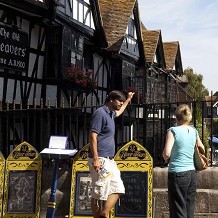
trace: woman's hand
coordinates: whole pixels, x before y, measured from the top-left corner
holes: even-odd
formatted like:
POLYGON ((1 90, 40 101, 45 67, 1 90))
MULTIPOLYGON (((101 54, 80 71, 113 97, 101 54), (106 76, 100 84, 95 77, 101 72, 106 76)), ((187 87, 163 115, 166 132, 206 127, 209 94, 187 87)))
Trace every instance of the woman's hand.
POLYGON ((198 135, 196 142, 197 145, 202 154, 206 153, 205 152, 205 148, 199 136, 198 135))

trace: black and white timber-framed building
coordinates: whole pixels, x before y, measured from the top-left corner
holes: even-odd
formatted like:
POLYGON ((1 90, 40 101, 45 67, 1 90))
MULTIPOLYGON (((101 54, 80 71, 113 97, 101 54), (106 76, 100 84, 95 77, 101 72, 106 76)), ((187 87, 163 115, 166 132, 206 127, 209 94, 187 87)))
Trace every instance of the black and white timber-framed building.
MULTIPOLYGON (((136 92, 136 97, 132 103, 140 105, 139 109, 123 114, 129 117, 131 121, 122 123, 125 127, 127 138, 120 137, 119 143, 130 140, 135 135, 139 136, 145 140, 147 136, 144 123, 155 116, 150 116, 143 108, 150 104, 169 102, 176 102, 187 97, 187 94, 180 84, 180 78, 183 73, 179 41, 163 43, 161 30, 147 30, 145 25, 140 21, 138 0, 118 1, 114 0, 6 0, 0 0, 0 110, 7 108, 13 109, 20 108, 66 107, 102 105, 109 91, 116 89, 125 91, 132 90, 136 92), (91 87, 73 82, 66 78, 67 69, 72 65, 83 72, 93 72, 89 76, 95 86, 91 87), (134 128, 134 120, 143 118, 148 120, 138 123, 134 128)), ((11 125, 2 134, 8 145, 15 134, 17 139, 12 144, 19 142, 26 138, 19 136, 19 129, 24 125, 18 125, 15 118, 11 125)), ((38 140, 37 130, 41 138, 37 144, 45 144, 43 136, 44 131, 36 126, 35 132, 28 140, 38 140)), ((87 136, 81 136, 79 129, 74 126, 76 133, 72 133, 71 141, 74 135, 87 139, 87 136)), ((62 134, 66 134, 65 129, 68 127, 59 125, 62 134)), ((155 128, 151 121, 146 128, 155 128)), ((159 109, 155 109, 153 113, 160 114, 159 109)), ((39 126, 48 126, 46 121, 39 126)), ((47 134, 52 133, 48 127, 47 134)), ((66 131, 71 133, 71 128, 66 131)), ((79 120, 85 118, 81 116, 79 120)))
POLYGON ((178 43, 176 53, 170 55, 165 59, 163 47, 167 47, 162 41, 161 31, 148 31, 140 21, 138 4, 137 0, 119 1, 97 0, 35 0, 13 1, 1 0, 0 5, 0 35, 1 39, 0 62, 0 99, 3 103, 10 102, 24 102, 28 101, 31 105, 35 101, 39 106, 41 98, 46 105, 46 99, 50 99, 52 106, 55 98, 60 106, 60 99, 64 99, 69 105, 69 98, 73 103, 76 98, 84 93, 64 78, 64 74, 67 68, 73 64, 84 70, 93 70, 92 79, 97 85, 91 94, 95 96, 95 102, 102 102, 109 91, 113 89, 127 90, 131 86, 140 96, 140 103, 154 102, 159 100, 157 96, 161 91, 161 98, 169 98, 170 93, 176 95, 176 89, 168 91, 170 79, 169 75, 175 74, 173 80, 178 76, 182 76, 182 69, 180 52, 178 43), (172 60, 173 73, 168 71, 166 63, 170 56, 172 60), (168 80, 162 78, 163 73, 168 80))

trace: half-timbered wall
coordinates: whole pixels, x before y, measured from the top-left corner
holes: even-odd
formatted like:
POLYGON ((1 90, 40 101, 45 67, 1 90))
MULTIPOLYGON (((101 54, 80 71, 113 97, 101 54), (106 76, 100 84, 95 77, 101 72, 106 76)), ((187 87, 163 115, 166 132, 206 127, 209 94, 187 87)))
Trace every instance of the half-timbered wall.
POLYGON ((123 61, 122 64, 122 68, 123 84, 123 88, 124 90, 128 90, 128 87, 132 87, 134 86, 133 81, 134 76, 135 78, 135 65, 132 64, 126 61, 123 61))
MULTIPOLYGON (((89 61, 93 61, 93 53, 88 52, 84 60, 83 51, 85 46, 84 41, 84 36, 87 41, 91 41, 88 37, 93 35, 94 26, 89 1, 67 0, 62 0, 56 5, 48 5, 48 18, 37 17, 37 15, 29 16, 25 13, 20 13, 14 9, 7 8, 4 10, 0 10, 0 22, 11 25, 12 24, 18 29, 27 33, 28 35, 28 45, 27 49, 28 53, 28 66, 26 71, 16 71, 12 69, 4 69, 0 67, 0 83, 2 89, 0 95, 2 102, 20 102, 21 100, 30 104, 40 105, 40 98, 44 99, 44 104, 48 104, 45 99, 52 99, 49 103, 52 107, 56 104, 54 98, 58 99, 58 104, 60 105, 60 99, 65 98, 68 105, 70 97, 74 98, 74 103, 76 98, 82 99, 83 95, 74 90, 63 82, 63 74, 70 65, 74 64, 83 69, 92 69, 94 63, 89 61), (18 14, 15 17, 10 14, 18 14), (12 20, 13 23, 8 22, 12 20), (83 30, 85 30, 85 35, 83 30)), ((107 80, 103 82, 107 84, 107 80)), ((45 2, 41 0, 42 4, 45 2)))
POLYGON ((58 7, 58 11, 65 15, 63 16, 68 16, 69 18, 69 20, 75 20, 93 29, 95 28, 94 25, 91 10, 89 2, 89 0, 61 0, 59 1, 61 5, 61 6, 58 7))
POLYGON ((134 21, 134 17, 133 14, 130 18, 124 39, 123 43, 121 47, 121 51, 122 53, 127 55, 137 60, 139 59, 139 51, 137 38, 135 22, 134 21))
POLYGON ((21 99, 25 100, 29 99, 30 102, 33 103, 33 99, 37 99, 40 100, 41 96, 41 89, 43 73, 45 53, 45 41, 46 35, 45 28, 37 23, 32 19, 28 20, 26 15, 18 14, 20 15, 11 17, 11 14, 17 14, 9 8, 4 10, 0 9, 0 24, 2 27, 6 26, 9 28, 17 30, 24 32, 28 35, 28 44, 26 50, 26 54, 28 58, 27 66, 26 71, 18 70, 11 68, 4 68, 0 66, 0 83, 2 84, 1 99, 4 102, 12 102, 14 101, 18 103, 21 99), (13 22, 9 22, 12 18, 13 22))
MULTIPOLYGON (((114 88, 123 89, 122 81, 123 73, 121 65, 117 68, 117 57, 114 59, 100 55, 100 48, 95 48, 96 39, 94 37, 95 26, 93 21, 91 8, 89 0, 61 0, 55 3, 40 1, 48 6, 48 17, 35 19, 25 14, 20 13, 16 18, 16 22, 17 27, 26 32, 29 38, 28 49, 29 53, 28 68, 27 72, 14 72, 11 70, 3 70, 5 74, 1 75, 6 79, 0 79, 3 89, 1 93, 1 99, 5 102, 17 102, 21 100, 27 102, 31 105, 35 104, 40 106, 41 102, 40 99, 43 98, 43 104, 53 106, 57 103, 59 107, 63 99, 66 105, 76 102, 82 105, 84 96, 88 95, 88 99, 94 96, 94 102, 102 102, 109 91, 114 88), (79 91, 72 86, 68 82, 64 80, 64 73, 70 65, 74 64, 82 69, 91 69, 94 71, 93 78, 97 84, 97 90, 91 95, 87 92, 79 91), (118 80, 118 84, 113 83, 118 80), (57 102, 54 101, 57 97, 57 102)), ((139 50, 137 29, 140 29, 136 26, 135 17, 135 12, 130 17, 120 54, 125 55, 125 60, 133 65, 133 69, 136 63, 139 59, 139 50)), ((129 77, 135 77, 134 73, 129 77)), ((8 8, 9 14, 11 9, 8 8)), ((89 99, 86 103, 90 103, 89 99)), ((19 12, 14 11, 15 14, 19 12)), ((1 22, 8 22, 4 20, 1 22)))

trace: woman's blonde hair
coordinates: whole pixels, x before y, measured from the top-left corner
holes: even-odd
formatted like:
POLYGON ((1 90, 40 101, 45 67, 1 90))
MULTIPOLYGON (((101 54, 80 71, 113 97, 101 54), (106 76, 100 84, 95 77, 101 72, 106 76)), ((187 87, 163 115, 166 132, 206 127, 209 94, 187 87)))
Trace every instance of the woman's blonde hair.
POLYGON ((175 113, 177 120, 182 123, 189 123, 192 119, 192 112, 189 106, 185 104, 181 104, 183 105, 179 105, 176 110, 175 113))

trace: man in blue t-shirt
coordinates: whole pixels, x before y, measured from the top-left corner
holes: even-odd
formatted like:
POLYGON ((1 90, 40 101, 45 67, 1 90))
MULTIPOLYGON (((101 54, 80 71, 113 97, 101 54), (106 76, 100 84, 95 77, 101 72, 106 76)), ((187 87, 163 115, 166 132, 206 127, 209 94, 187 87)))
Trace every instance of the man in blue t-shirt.
POLYGON ((114 139, 115 129, 115 124, 114 119, 122 114, 126 107, 133 97, 134 93, 130 92, 128 93, 127 100, 124 94, 121 91, 115 90, 110 92, 108 96, 104 105, 96 110, 93 115, 91 120, 90 133, 90 145, 89 160, 90 172, 92 180, 92 210, 94 218, 104 218, 108 217, 110 210, 112 209, 119 198, 120 195, 125 193, 125 189, 122 181, 120 176, 120 172, 113 158, 115 153, 115 143, 114 139))

